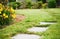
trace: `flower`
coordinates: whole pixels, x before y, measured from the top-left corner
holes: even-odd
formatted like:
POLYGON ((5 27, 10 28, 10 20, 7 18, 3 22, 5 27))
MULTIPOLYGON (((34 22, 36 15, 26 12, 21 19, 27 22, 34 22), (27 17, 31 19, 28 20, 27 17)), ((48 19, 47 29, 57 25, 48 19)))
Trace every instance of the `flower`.
POLYGON ((11 23, 11 21, 15 21, 13 20, 12 19, 16 18, 15 12, 13 8, 10 6, 5 6, 0 3, 0 25, 5 25, 11 23))
POLYGON ((2 9, 4 8, 0 7, 0 12, 4 10, 2 9))
POLYGON ((8 18, 8 15, 7 15, 3 18, 8 18))
POLYGON ((9 10, 12 14, 13 13, 16 11, 11 7, 10 6, 9 10))
POLYGON ((16 15, 14 14, 10 15, 13 17, 11 18, 16 18, 16 15))
POLYGON ((12 10, 10 11, 15 12, 13 8, 10 9, 12 10))
POLYGON ((4 16, 6 16, 5 12, 3 15, 4 16))
POLYGON ((3 6, 0 2, 0 6, 2 7, 3 6))
POLYGON ((8 18, 8 14, 7 16, 4 12, 3 16, 4 18, 8 18))
POLYGON ((0 2, 0 11, 4 10, 3 9, 3 6, 0 2))
POLYGON ((8 15, 6 15, 5 17, 4 15, 4 19, 8 18, 8 15))
POLYGON ((1 15, 1 11, 0 13, 1 15))

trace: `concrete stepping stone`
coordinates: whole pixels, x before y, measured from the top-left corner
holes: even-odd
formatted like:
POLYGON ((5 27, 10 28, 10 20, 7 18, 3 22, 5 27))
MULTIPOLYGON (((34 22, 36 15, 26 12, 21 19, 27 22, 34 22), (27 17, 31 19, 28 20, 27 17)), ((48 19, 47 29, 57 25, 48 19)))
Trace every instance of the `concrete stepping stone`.
POLYGON ((37 35, 29 34, 19 34, 17 35, 12 37, 12 39, 41 39, 41 37, 37 35))
POLYGON ((47 27, 34 27, 30 28, 26 31, 33 32, 43 32, 47 30, 49 28, 47 27))
POLYGON ((55 22, 40 22, 40 25, 45 25, 56 24, 55 22))

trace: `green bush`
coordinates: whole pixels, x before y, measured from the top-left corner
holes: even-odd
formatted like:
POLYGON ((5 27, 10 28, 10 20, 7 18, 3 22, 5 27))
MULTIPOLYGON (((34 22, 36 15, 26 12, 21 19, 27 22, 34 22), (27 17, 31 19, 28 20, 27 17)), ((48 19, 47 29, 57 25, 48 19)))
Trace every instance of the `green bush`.
POLYGON ((48 0, 48 7, 51 8, 56 8, 56 0, 48 0))
POLYGON ((38 3, 34 2, 33 4, 32 2, 32 7, 30 8, 34 9, 37 9, 38 5, 38 3))
POLYGON ((10 4, 9 5, 13 7, 15 9, 20 7, 21 5, 21 3, 17 2, 10 2, 10 4))
POLYGON ((38 10, 40 8, 42 8, 42 3, 43 5, 42 1, 38 1, 40 2, 36 2, 38 3, 38 8, 37 6, 38 10))
POLYGON ((15 19, 15 12, 13 8, 11 7, 6 6, 4 7, 1 3, 0 6, 0 25, 6 25, 10 24, 13 20, 14 17, 15 19))
POLYGON ((26 7, 27 8, 31 8, 32 6, 32 2, 27 2, 26 7))
POLYGON ((17 7, 18 9, 21 5, 21 3, 17 2, 16 1, 17 7))
POLYGON ((45 4, 42 4, 42 8, 47 8, 47 3, 43 3, 45 4))

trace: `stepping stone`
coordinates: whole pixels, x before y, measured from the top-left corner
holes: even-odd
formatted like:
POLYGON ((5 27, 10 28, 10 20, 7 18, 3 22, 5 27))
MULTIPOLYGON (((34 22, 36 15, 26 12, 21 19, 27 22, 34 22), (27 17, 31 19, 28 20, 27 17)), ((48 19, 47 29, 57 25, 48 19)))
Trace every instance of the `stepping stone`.
POLYGON ((51 22, 40 22, 40 25, 46 25, 55 24, 57 23, 51 22))
POLYGON ((49 28, 47 27, 31 27, 33 28, 29 28, 28 31, 31 32, 43 32, 47 30, 49 28))
POLYGON ((37 35, 25 34, 19 34, 17 35, 12 37, 12 39, 41 39, 41 37, 37 35))

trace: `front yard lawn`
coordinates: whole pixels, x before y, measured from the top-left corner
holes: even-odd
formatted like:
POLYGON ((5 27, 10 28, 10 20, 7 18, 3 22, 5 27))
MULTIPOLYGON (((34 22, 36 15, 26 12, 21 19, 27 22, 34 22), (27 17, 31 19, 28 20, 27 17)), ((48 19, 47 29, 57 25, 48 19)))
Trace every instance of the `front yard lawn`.
MULTIPOLYGON (((55 14, 55 10, 57 10, 56 14, 57 12, 57 14, 60 13, 60 12, 58 12, 59 9, 53 9, 54 11, 48 12, 52 9, 21 9, 23 10, 16 10, 16 14, 24 14, 25 15, 25 19, 24 20, 19 22, 12 25, 7 26, 6 28, 0 29, 0 39, 10 39, 12 35, 13 36, 16 35, 18 33, 28 33, 27 30, 29 28, 34 26, 38 26, 39 24, 39 22, 44 21, 58 21, 56 22, 60 23, 58 20, 60 20, 60 19, 55 19, 59 17, 59 15, 56 16, 52 14, 54 12, 55 14)), ((59 39, 60 34, 59 36, 60 29, 59 31, 60 27, 58 23, 58 27, 57 25, 52 25, 48 26, 50 27, 45 33, 41 34, 38 35, 43 35, 44 37, 44 39, 48 39, 53 38, 53 39, 58 37, 59 39), (54 33, 54 34, 53 35, 53 33, 54 33), (57 34, 57 35, 56 36, 56 34, 57 34)), ((37 32, 37 34, 38 34, 38 33, 37 32)))

